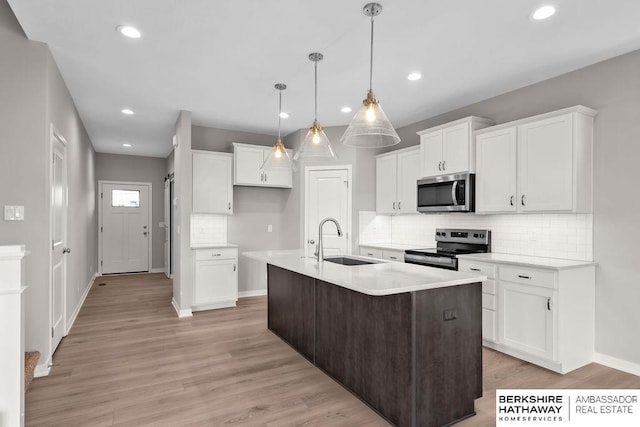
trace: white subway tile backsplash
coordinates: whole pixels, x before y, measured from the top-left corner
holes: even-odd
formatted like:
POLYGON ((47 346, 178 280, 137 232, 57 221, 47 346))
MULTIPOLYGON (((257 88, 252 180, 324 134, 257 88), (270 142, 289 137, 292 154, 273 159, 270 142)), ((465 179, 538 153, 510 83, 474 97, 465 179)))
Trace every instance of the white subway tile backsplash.
POLYGON ((212 244, 227 244, 227 215, 200 214, 191 214, 191 245, 212 244))
POLYGON ((426 245, 433 241, 436 228, 467 228, 490 229, 492 233, 492 251, 496 252, 589 261, 593 261, 593 216, 589 214, 534 214, 492 215, 454 214, 383 216, 376 216, 374 212, 360 212, 361 238, 360 243, 384 243, 426 245))

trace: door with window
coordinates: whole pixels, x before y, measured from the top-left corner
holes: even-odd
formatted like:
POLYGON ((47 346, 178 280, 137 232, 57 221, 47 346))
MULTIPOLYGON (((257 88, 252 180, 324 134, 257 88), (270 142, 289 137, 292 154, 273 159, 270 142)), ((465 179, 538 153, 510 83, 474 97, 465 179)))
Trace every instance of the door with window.
POLYGON ((102 274, 149 271, 150 265, 151 232, 150 227, 150 184, 118 183, 101 183, 101 233, 102 249, 101 270, 102 274))

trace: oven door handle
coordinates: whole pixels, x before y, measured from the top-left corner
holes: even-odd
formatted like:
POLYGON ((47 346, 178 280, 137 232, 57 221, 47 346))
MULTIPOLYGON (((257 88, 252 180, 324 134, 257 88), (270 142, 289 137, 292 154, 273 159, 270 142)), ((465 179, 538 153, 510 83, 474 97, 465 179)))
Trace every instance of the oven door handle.
POLYGON ((456 206, 458 205, 457 194, 458 181, 456 179, 453 183, 452 187, 451 194, 452 201, 454 206, 456 206))

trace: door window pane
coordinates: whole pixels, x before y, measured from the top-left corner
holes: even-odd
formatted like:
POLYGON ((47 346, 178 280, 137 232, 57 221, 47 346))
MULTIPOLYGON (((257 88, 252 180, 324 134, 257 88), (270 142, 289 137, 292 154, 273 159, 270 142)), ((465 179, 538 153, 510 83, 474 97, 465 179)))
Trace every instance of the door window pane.
POLYGON ((131 207, 138 208, 140 200, 140 191, 136 190, 112 190, 111 198, 112 202, 112 207, 131 207))

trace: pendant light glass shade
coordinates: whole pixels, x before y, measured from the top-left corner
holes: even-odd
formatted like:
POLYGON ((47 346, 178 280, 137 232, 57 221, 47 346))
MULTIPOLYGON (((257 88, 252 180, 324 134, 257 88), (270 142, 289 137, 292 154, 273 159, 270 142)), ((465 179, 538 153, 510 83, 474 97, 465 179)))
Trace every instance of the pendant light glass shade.
POLYGON ((388 119, 375 96, 372 89, 373 63, 373 52, 374 16, 379 15, 382 9, 381 5, 377 3, 369 3, 363 7, 363 13, 371 18, 370 68, 370 83, 366 98, 363 102, 363 106, 358 110, 341 139, 341 141, 344 145, 351 146, 358 148, 377 148, 391 146, 400 142, 400 138, 388 119))
POLYGON ((276 84, 275 87, 279 92, 278 130, 278 137, 267 157, 264 161, 261 167, 261 171, 292 171, 296 169, 292 159, 289 153, 282 142, 281 135, 281 124, 282 102, 282 91, 288 87, 284 84, 276 84))
POLYGON ((337 157, 329 140, 319 124, 317 118, 317 68, 318 62, 323 59, 322 53, 310 53, 308 59, 314 62, 315 77, 315 92, 314 96, 315 104, 315 114, 313 123, 301 144, 300 148, 294 156, 294 160, 300 159, 314 161, 329 161, 336 160, 337 157))

